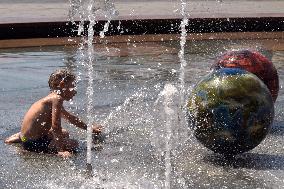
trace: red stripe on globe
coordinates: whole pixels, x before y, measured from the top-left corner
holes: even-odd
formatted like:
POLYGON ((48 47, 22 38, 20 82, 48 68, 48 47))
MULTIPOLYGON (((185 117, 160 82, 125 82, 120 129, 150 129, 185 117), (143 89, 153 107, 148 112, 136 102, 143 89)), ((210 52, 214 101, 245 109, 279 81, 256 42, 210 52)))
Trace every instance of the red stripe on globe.
POLYGON ((226 52, 217 58, 212 67, 215 69, 226 68, 240 68, 250 72, 254 74, 263 81, 269 90, 271 94, 273 101, 275 102, 277 98, 279 90, 279 80, 277 71, 273 64, 269 59, 259 52, 253 50, 249 50, 245 49, 247 50, 238 50, 230 51, 226 52))

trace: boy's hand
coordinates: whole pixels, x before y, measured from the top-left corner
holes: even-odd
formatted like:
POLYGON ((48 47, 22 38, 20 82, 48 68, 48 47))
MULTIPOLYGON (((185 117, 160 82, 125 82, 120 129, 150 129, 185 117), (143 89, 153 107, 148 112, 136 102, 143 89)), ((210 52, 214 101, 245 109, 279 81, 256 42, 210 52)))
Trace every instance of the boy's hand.
POLYGON ((103 126, 102 128, 102 126, 97 124, 93 124, 92 129, 92 133, 97 135, 101 133, 102 131, 103 126))
POLYGON ((58 152, 58 156, 62 157, 63 158, 70 158, 72 155, 73 154, 68 151, 64 151, 62 152, 58 152))

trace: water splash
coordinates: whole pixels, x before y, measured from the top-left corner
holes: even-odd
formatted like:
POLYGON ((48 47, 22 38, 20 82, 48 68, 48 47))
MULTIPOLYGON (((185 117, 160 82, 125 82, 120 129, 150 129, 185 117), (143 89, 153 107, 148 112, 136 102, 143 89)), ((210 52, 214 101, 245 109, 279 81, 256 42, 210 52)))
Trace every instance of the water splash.
MULTIPOLYGON (((147 96, 147 94, 142 91, 137 90, 135 93, 126 98, 124 102, 120 105, 115 108, 115 110, 111 111, 108 116, 107 116, 103 122, 103 125, 105 125, 105 131, 106 133, 110 133, 111 130, 109 125, 112 125, 114 121, 115 123, 116 121, 116 125, 127 125, 125 122, 127 120, 131 121, 129 120, 131 119, 123 119, 124 116, 129 112, 130 112, 133 114, 135 113, 135 109, 133 109, 133 107, 137 107, 136 113, 137 112, 139 112, 140 106, 139 104, 142 104, 145 99, 147 96), (119 124, 117 118, 120 118, 124 123, 123 124, 119 124), (131 110, 131 111, 129 110, 130 108, 131 110)), ((132 116, 125 116, 128 117, 134 117, 132 116)), ((139 115, 138 113, 139 117, 141 117, 140 113, 139 115)))
POLYGON ((186 2, 183 0, 181 0, 181 14, 183 18, 180 25, 181 29, 180 44, 180 50, 178 55, 180 60, 180 81, 180 86, 181 100, 182 104, 184 102, 185 84, 184 79, 185 73, 185 67, 187 64, 187 63, 184 57, 185 50, 185 46, 187 34, 186 27, 188 24, 188 19, 186 15, 185 8, 186 10, 186 2))
POLYGON ((223 2, 223 0, 215 0, 220 4, 224 3, 223 2))
POLYGON ((166 120, 166 126, 165 124, 166 130, 166 141, 165 148, 165 187, 166 189, 170 189, 171 175, 172 168, 171 163, 171 151, 172 147, 171 143, 172 137, 172 128, 175 111, 172 107, 174 103, 173 98, 178 91, 174 86, 170 84, 166 84, 163 91, 162 91, 161 95, 164 96, 164 110, 167 117, 166 120))
POLYGON ((180 84, 180 104, 182 111, 181 120, 181 124, 185 124, 185 110, 184 106, 185 102, 185 80, 184 82, 185 74, 185 68, 187 64, 187 63, 184 56, 185 52, 185 46, 187 34, 186 26, 188 25, 188 20, 186 10, 186 2, 185 0, 181 0, 181 10, 180 12, 182 16, 182 20, 180 26, 181 30, 180 43, 180 50, 178 55, 180 62, 180 74, 179 78, 180 84))
POLYGON ((94 0, 91 0, 89 5, 88 8, 89 14, 88 19, 90 22, 88 28, 88 39, 87 43, 88 47, 88 62, 87 66, 88 82, 87 93, 86 93, 88 98, 87 113, 88 122, 87 125, 88 125, 87 130, 87 165, 91 166, 92 160, 92 151, 91 153, 92 145, 92 125, 94 121, 93 114, 93 112, 92 112, 94 108, 93 103, 93 96, 94 92, 93 87, 93 79, 94 81, 93 75, 93 71, 94 71, 93 67, 94 57, 94 53, 93 40, 94 32, 93 28, 96 23, 96 18, 92 11, 93 9, 94 0))
POLYGON ((147 146, 147 149, 160 161, 163 162, 165 167, 163 183, 163 188, 170 188, 173 177, 172 172, 172 167, 173 151, 186 140, 187 136, 184 125, 180 126, 176 112, 179 110, 179 93, 177 88, 171 84, 166 84, 163 89, 161 85, 157 86, 157 91, 160 91, 157 99, 157 95, 147 95, 147 89, 138 90, 134 93, 125 99, 123 103, 115 108, 104 120, 104 125, 109 125, 106 129, 109 139, 109 143, 112 139, 117 142, 129 145, 134 146, 135 152, 138 153, 138 148, 144 149, 143 145, 147 146), (142 146, 135 146, 132 139, 137 143, 142 146), (150 142, 151 145, 146 144, 150 142), (153 150, 150 150, 151 146, 153 150))
POLYGON ((107 20, 107 21, 104 25, 104 26, 103 30, 99 34, 101 38, 104 38, 105 37, 105 33, 109 30, 110 23, 113 18, 114 17, 118 15, 118 11, 115 8, 114 2, 110 0, 105 0, 103 1, 105 3, 100 2, 99 9, 100 9, 105 12, 104 15, 107 20))
MULTIPOLYGON (((106 23, 102 32, 100 32, 100 36, 104 37, 105 32, 107 32, 110 24, 110 21, 114 15, 117 15, 118 13, 115 8, 114 4, 112 0, 91 0, 87 1, 79 0, 70 0, 69 18, 72 23, 75 24, 76 16, 79 18, 79 22, 77 34, 81 35, 84 30, 84 22, 89 20, 88 31, 88 36, 86 41, 83 37, 83 41, 80 45, 79 51, 84 61, 85 56, 83 50, 85 45, 87 45, 87 63, 81 62, 81 64, 86 66, 87 72, 88 84, 86 94, 88 99, 87 110, 87 120, 88 118, 87 125, 87 166, 90 171, 92 169, 91 165, 92 161, 92 151, 91 153, 92 145, 92 125, 94 121, 93 113, 94 109, 94 101, 93 103, 94 95, 94 91, 93 87, 94 83, 94 73, 93 63, 95 62, 93 40, 94 42, 94 27, 98 20, 98 19, 102 15, 109 20, 106 23)), ((81 77, 81 74, 78 75, 81 77)))
POLYGON ((77 16, 79 21, 78 27, 77 34, 78 35, 82 35, 82 34, 84 30, 84 22, 86 19, 86 15, 87 15, 86 11, 85 6, 86 1, 78 0, 69 0, 70 3, 69 4, 70 6, 68 16, 69 20, 73 23, 72 24, 76 25, 75 20, 77 20, 77 16))
POLYGON ((108 20, 104 25, 104 27, 102 31, 100 33, 100 38, 104 38, 105 37, 105 33, 109 30, 110 20, 108 20))
POLYGON ((110 22, 113 18, 119 14, 115 7, 113 0, 88 0, 90 1, 84 0, 69 0, 70 4, 70 5, 68 16, 70 22, 71 20, 72 24, 75 24, 75 20, 78 20, 79 22, 78 26, 77 35, 82 35, 82 34, 84 30, 84 25, 85 21, 90 21, 89 18, 91 14, 93 18, 94 17, 95 17, 101 20, 106 19, 107 21, 104 27, 103 33, 101 32, 100 36, 101 35, 108 31, 108 29, 110 22))

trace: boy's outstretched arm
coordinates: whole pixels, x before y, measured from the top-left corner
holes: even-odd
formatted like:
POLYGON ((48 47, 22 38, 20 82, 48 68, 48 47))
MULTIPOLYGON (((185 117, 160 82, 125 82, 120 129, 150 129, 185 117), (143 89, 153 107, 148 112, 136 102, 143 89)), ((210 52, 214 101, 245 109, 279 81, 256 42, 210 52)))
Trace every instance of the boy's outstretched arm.
MULTIPOLYGON (((67 120, 72 124, 82 129, 87 130, 87 125, 81 120, 76 116, 71 114, 72 113, 67 112, 62 106, 62 109, 61 114, 63 118, 67 120)), ((93 124, 93 133, 99 134, 100 132, 101 134, 102 126, 97 124, 93 124)))

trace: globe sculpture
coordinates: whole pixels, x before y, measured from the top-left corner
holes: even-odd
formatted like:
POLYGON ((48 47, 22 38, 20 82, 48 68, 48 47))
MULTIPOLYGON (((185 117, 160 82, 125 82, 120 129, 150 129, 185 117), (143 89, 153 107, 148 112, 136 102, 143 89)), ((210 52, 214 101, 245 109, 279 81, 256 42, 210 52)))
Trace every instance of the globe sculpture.
POLYGON ((274 102, 276 101, 278 95, 279 89, 279 81, 278 74, 276 69, 270 60, 260 53, 256 51, 250 50, 238 50, 234 51, 230 51, 223 54, 217 58, 216 62, 214 62, 213 67, 213 68, 217 69, 222 68, 241 68, 254 74, 260 78, 266 85, 270 91, 274 102))
POLYGON ((270 128, 274 115, 274 106, 272 98, 269 91, 264 83, 255 75, 242 69, 232 68, 221 68, 223 69, 214 70, 199 82, 194 88, 187 104, 189 119, 190 124, 194 126, 194 136, 206 147, 217 153, 220 153, 226 155, 234 155, 248 151, 256 147, 266 136, 270 128))

